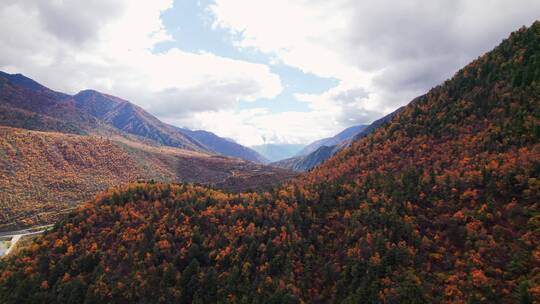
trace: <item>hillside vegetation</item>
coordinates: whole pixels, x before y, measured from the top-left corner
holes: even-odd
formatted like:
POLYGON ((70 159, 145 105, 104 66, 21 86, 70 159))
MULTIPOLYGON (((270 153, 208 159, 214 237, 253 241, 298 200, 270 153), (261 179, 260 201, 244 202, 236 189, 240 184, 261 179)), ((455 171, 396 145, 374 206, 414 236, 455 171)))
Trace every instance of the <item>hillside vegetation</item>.
POLYGON ((234 191, 269 187, 294 176, 287 171, 265 167, 240 160, 168 147, 157 147, 127 140, 117 141, 95 137, 49 132, 40 132, 4 127, 0 127, 0 228, 4 229, 37 224, 52 223, 65 211, 89 199, 99 192, 114 185, 140 180, 177 181, 203 183, 234 191))
POLYGON ((5 224, 18 223, 22 225, 37 222, 49 222, 58 217, 58 211, 73 207, 75 203, 88 199, 96 193, 118 182, 126 182, 140 178, 138 164, 121 148, 109 141, 91 137, 44 132, 39 132, 0 127, 0 223, 5 224))
POLYGON ((145 184, 137 183, 108 190, 74 212, 20 254, 0 263, 0 298, 6 303, 157 303, 539 303, 540 297, 540 21, 527 28, 520 29, 494 49, 462 69, 451 79, 410 103, 389 122, 351 145, 314 170, 272 192, 232 194, 191 185, 145 184))

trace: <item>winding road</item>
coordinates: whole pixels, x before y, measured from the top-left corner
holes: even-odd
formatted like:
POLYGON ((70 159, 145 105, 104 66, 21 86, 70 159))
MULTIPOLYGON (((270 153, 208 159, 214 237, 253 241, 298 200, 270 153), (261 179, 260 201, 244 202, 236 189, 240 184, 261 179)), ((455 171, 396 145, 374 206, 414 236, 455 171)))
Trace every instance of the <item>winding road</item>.
POLYGON ((11 238, 9 248, 5 251, 0 251, 0 258, 8 255, 12 251, 19 240, 24 236, 40 234, 47 230, 51 229, 53 225, 49 225, 43 226, 21 230, 16 231, 0 232, 0 239, 7 239, 11 238))

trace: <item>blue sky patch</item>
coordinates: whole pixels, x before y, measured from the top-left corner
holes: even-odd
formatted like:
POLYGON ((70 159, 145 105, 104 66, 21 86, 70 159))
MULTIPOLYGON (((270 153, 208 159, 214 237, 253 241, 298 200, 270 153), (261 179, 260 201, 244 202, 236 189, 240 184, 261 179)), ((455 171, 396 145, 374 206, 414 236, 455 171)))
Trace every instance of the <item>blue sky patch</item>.
POLYGON ((309 111, 308 104, 297 100, 293 95, 298 93, 315 94, 320 94, 337 85, 339 80, 331 78, 322 78, 312 74, 304 72, 296 68, 280 63, 271 64, 273 54, 265 54, 253 48, 239 48, 234 45, 235 38, 234 34, 224 29, 212 27, 213 18, 207 8, 214 1, 204 0, 199 1, 181 0, 176 0, 172 8, 162 13, 161 18, 164 25, 173 40, 160 43, 154 47, 153 53, 163 53, 170 49, 175 48, 194 53, 207 52, 220 56, 243 61, 268 65, 272 72, 280 76, 283 86, 283 92, 272 99, 260 99, 248 102, 240 101, 237 110, 256 108, 267 108, 270 112, 277 113, 287 111, 309 111))

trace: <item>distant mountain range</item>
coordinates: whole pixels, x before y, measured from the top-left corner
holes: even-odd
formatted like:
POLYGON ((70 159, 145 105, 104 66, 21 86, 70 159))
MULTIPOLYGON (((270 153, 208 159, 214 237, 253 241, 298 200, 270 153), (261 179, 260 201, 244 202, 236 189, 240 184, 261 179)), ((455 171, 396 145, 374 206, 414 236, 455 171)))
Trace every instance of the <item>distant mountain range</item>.
POLYGON ((219 152, 220 154, 239 158, 258 163, 266 163, 270 162, 266 158, 256 151, 254 150, 239 144, 232 140, 227 138, 222 138, 211 132, 200 130, 195 130, 195 131, 184 128, 176 128, 182 133, 189 136, 213 151, 219 152))
POLYGON ((298 144, 264 144, 262 145, 251 146, 252 149, 256 151, 267 159, 272 162, 278 161, 283 159, 291 157, 295 155, 304 148, 304 145, 298 144))
POLYGON ((135 135, 152 140, 161 145, 183 148, 195 151, 208 152, 217 152, 210 149, 191 137, 181 132, 173 126, 164 123, 141 108, 127 101, 117 97, 91 90, 84 90, 73 96, 74 103, 77 109, 89 114, 114 127, 127 133, 135 135))
POLYGON ((321 139, 310 144, 303 149, 295 156, 271 163, 270 165, 299 172, 305 172, 319 165, 349 145, 354 141, 370 134, 376 129, 391 120, 401 109, 401 108, 368 125, 359 125, 347 128, 333 137, 321 139))
POLYGON ((0 124, 29 129, 47 131, 56 131, 79 134, 98 134, 102 135, 123 132, 134 136, 145 141, 151 141, 159 145, 175 147, 202 152, 219 154, 238 158, 259 163, 266 163, 266 159, 253 150, 207 131, 192 131, 188 129, 174 127, 161 121, 140 107, 126 100, 93 90, 84 90, 73 96, 63 93, 55 92, 20 74, 11 74, 0 72, 0 97, 2 101, 0 105, 0 124), (31 111, 31 115, 24 111, 31 111))
POLYGON ((365 129, 368 125, 361 124, 363 125, 352 126, 342 131, 333 137, 325 138, 316 141, 308 145, 301 150, 296 156, 302 156, 307 155, 315 151, 321 147, 325 146, 329 147, 337 145, 351 138, 365 129))

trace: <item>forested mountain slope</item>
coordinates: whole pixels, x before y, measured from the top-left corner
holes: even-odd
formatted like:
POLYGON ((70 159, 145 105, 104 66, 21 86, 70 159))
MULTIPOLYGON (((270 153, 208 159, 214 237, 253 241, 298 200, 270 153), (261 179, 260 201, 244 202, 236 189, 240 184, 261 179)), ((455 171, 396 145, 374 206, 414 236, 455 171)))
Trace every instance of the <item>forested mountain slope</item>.
POLYGON ((291 178, 293 174, 287 171, 264 166, 241 160, 169 147, 148 146, 136 141, 124 140, 120 141, 103 138, 51 132, 39 132, 0 126, 0 230, 42 224, 48 224, 61 217, 63 213, 111 186, 139 180, 150 180, 174 182, 193 182, 216 186, 231 191, 254 189, 265 189, 291 178))
POLYGON ((414 100, 385 125, 343 150, 319 167, 277 190, 267 193, 225 194, 219 191, 187 185, 135 184, 109 190, 72 214, 20 254, 0 264, 0 299, 7 303, 44 302, 124 303, 141 302, 211 303, 215 302, 254 303, 535 303, 540 299, 540 21, 514 33, 494 50, 482 56, 461 70, 449 81, 414 100))

